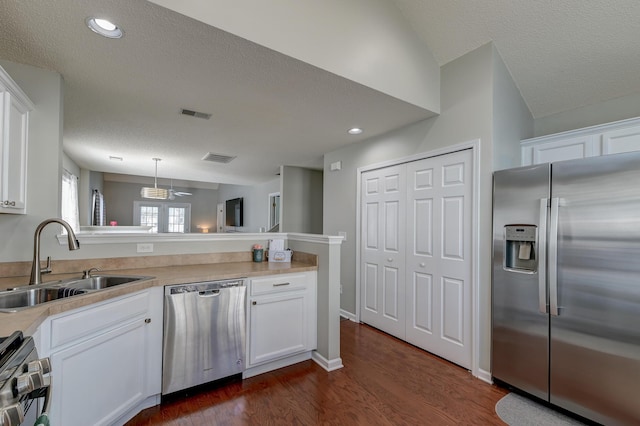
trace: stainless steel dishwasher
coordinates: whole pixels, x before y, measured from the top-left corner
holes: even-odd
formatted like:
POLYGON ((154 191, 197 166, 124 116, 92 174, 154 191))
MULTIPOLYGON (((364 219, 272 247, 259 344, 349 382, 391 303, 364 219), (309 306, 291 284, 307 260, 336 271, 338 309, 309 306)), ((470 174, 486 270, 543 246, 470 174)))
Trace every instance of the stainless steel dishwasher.
POLYGON ((244 370, 245 344, 245 306, 246 288, 244 279, 192 283, 165 287, 164 310, 163 375, 162 395, 167 394, 222 378, 240 373, 244 370))

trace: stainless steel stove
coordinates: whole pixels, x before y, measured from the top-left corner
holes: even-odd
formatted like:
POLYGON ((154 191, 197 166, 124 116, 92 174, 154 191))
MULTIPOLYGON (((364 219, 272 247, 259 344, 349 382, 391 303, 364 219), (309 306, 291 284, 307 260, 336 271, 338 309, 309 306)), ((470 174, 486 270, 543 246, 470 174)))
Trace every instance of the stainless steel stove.
POLYGON ((22 332, 16 331, 10 336, 0 339, 0 426, 17 426, 22 424, 25 419, 25 415, 37 399, 44 398, 44 404, 40 416, 34 415, 41 421, 45 420, 49 409, 51 387, 50 362, 48 358, 39 359, 33 339, 29 337, 24 337, 22 332))

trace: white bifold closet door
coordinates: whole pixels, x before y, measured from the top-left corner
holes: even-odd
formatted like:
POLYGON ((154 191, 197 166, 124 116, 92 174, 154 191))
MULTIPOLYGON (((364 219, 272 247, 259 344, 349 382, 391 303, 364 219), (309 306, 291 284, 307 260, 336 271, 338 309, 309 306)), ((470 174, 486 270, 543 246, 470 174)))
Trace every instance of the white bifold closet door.
POLYGON ((362 234, 361 250, 362 256, 361 285, 361 321, 371 325, 397 337, 404 339, 406 317, 405 292, 406 200, 406 165, 400 165, 363 173, 361 191, 362 195, 361 218, 362 234))
POLYGON ((472 150, 462 151, 363 173, 361 185, 362 202, 361 209, 361 321, 371 325, 428 351, 467 368, 471 368, 471 285, 472 171, 472 150))

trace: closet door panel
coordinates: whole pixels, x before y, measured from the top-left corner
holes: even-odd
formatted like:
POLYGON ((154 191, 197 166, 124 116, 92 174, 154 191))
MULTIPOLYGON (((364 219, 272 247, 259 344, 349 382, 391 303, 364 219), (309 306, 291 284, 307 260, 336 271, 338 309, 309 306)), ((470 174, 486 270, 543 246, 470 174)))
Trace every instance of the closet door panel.
POLYGON ((405 220, 406 202, 406 174, 404 165, 401 165, 363 173, 361 179, 362 196, 361 203, 364 208, 361 225, 362 229, 361 254, 362 259, 361 272, 365 285, 361 287, 361 321, 380 329, 399 338, 405 339, 405 305, 406 301, 405 268, 406 226, 405 220))
POLYGON ((471 149, 451 154, 430 158, 407 164, 407 203, 415 207, 407 211, 408 237, 414 241, 407 255, 406 268, 408 275, 413 277, 414 290, 407 299, 406 307, 408 319, 406 333, 408 342, 470 369, 471 363, 471 249, 472 164, 471 149), (430 276, 428 290, 418 291, 418 278, 430 276), (429 185, 425 185, 422 177, 428 175, 432 177, 429 185), (420 320, 430 318, 430 327, 424 327, 420 320), (430 205, 430 214, 426 215, 420 207, 430 205), (431 250, 421 250, 428 246, 431 250))

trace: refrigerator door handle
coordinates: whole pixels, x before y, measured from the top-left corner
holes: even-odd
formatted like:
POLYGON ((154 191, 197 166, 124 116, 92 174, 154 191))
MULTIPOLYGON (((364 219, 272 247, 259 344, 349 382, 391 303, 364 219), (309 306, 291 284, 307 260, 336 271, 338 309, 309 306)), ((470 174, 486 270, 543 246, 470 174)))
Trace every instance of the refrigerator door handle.
POLYGON ((546 283, 547 267, 546 251, 547 243, 546 239, 547 235, 548 198, 544 198, 543 197, 540 201, 539 230, 538 231, 538 260, 539 310, 541 313, 548 314, 547 303, 546 283))
POLYGON ((558 297, 557 274, 558 232, 559 198, 551 198, 551 210, 550 219, 548 268, 549 274, 549 288, 550 314, 554 316, 559 316, 558 297))

